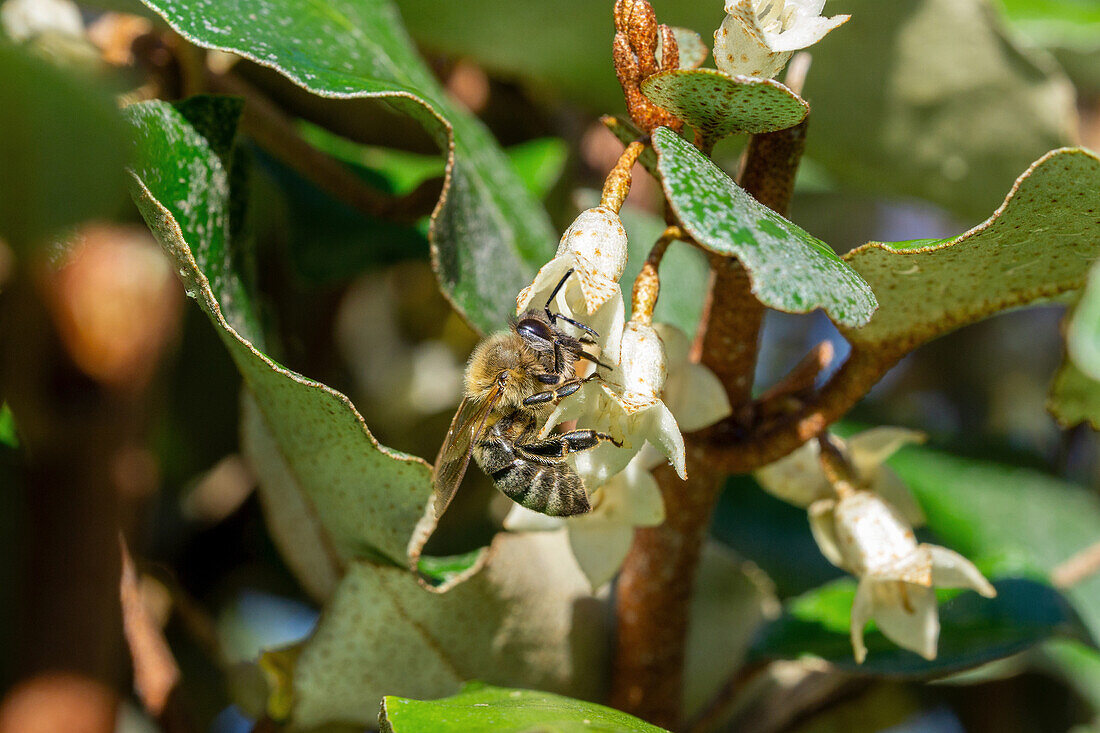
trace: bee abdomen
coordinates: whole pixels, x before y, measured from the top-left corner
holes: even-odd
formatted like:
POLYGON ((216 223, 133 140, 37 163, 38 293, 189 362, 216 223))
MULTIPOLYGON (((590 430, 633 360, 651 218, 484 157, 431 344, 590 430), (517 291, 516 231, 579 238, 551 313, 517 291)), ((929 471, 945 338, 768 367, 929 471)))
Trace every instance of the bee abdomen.
POLYGON ((553 516, 569 516, 589 512, 590 506, 581 479, 567 463, 544 465, 518 460, 494 473, 492 478, 501 491, 518 503, 534 511, 553 516))

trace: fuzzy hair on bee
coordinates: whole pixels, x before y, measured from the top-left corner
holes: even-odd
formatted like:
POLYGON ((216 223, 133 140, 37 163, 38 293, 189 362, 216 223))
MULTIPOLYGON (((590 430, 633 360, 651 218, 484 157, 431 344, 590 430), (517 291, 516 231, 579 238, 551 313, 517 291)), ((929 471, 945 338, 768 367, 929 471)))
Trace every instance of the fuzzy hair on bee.
POLYGON ((570 454, 596 447, 602 441, 616 442, 609 436, 592 430, 580 429, 538 438, 554 405, 578 390, 585 380, 575 375, 576 360, 583 358, 605 367, 583 347, 591 340, 570 336, 556 324, 560 319, 593 336, 592 329, 548 309, 553 294, 542 312, 531 310, 510 324, 508 330, 487 337, 476 347, 468 361, 464 377, 464 396, 436 460, 434 474, 436 489, 435 514, 440 517, 456 492, 471 457, 502 492, 528 509, 553 516, 570 516, 590 511, 588 496, 580 477, 566 459, 570 454))

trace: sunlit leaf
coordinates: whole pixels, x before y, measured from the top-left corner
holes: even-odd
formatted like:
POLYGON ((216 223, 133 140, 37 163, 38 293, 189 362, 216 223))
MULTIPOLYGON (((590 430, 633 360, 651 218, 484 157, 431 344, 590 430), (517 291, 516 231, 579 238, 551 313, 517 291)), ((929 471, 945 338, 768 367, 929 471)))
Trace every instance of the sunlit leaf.
POLYGON ((244 442, 260 478, 264 502, 279 513, 268 514, 274 538, 305 587, 321 599, 329 594, 344 563, 366 557, 405 566, 408 542, 432 491, 429 465, 420 459, 392 451, 378 444, 347 397, 276 363, 264 351, 251 300, 234 268, 234 254, 227 233, 228 180, 224 167, 209 143, 169 103, 151 102, 128 107, 127 114, 140 141, 141 156, 132 176, 132 195, 151 229, 174 262, 188 292, 210 318, 243 377, 245 386, 244 442))
POLYGON ((1013 26, 1035 43, 1049 47, 1066 47, 1081 50, 1100 49, 1100 5, 1090 0, 999 0, 998 4, 1002 7, 1005 15, 1013 26))
POLYGON ((115 216, 125 199, 124 167, 127 161, 128 145, 125 125, 110 95, 93 80, 76 76, 0 41, 0 174, 0 237, 18 249, 42 243, 68 227, 90 218, 115 216))
POLYGON ((647 78, 641 85, 642 93, 656 104, 682 119, 697 130, 702 137, 704 147, 709 150, 719 140, 733 133, 764 133, 789 128, 801 122, 809 112, 809 105, 796 94, 775 80, 739 76, 732 77, 713 69, 695 69, 662 72, 647 78))
POLYGON ((320 0, 305 4, 290 0, 240 0, 232 3, 150 0, 146 3, 165 18, 180 34, 202 46, 235 52, 274 69, 318 95, 340 98, 379 96, 423 125, 449 157, 449 185, 434 214, 432 223, 433 261, 444 292, 472 323, 486 332, 499 328, 514 311, 514 293, 529 283, 536 269, 552 254, 554 237, 546 214, 520 182, 490 134, 478 120, 452 103, 414 51, 389 0, 320 0))
POLYGON ((328 605, 313 636, 302 646, 292 675, 293 721, 304 728, 327 722, 369 724, 377 718, 379 701, 387 694, 411 698, 436 698, 457 693, 465 681, 479 679, 589 697, 597 695, 605 673, 603 605, 589 596, 587 583, 571 558, 564 533, 503 534, 497 535, 487 567, 446 594, 428 593, 408 571, 361 562, 352 563, 328 605))
POLYGON ((875 296, 865 281, 827 245, 788 220, 759 203, 691 145, 667 128, 660 128, 653 133, 653 144, 658 153, 660 173, 665 192, 679 220, 700 245, 718 254, 737 257, 748 271, 755 296, 767 306, 788 312, 804 313, 821 307, 836 322, 850 326, 858 326, 867 322, 876 306, 875 296))
POLYGON ((663 730, 617 710, 600 705, 543 692, 492 687, 481 683, 469 683, 456 695, 438 700, 415 700, 392 696, 385 697, 378 717, 382 733, 418 733, 429 730, 444 733, 572 733, 596 730, 608 733, 659 733, 663 730))
POLYGON ((848 253, 844 258, 870 285, 880 304, 867 326, 847 330, 844 335, 859 345, 886 345, 901 352, 941 334, 1009 308, 1017 307, 1083 286, 1091 263, 1100 253, 1100 217, 1096 191, 1100 190, 1100 158, 1084 149, 1066 149, 1049 152, 1020 177, 1002 206, 984 223, 957 238, 885 244, 872 242, 848 253))

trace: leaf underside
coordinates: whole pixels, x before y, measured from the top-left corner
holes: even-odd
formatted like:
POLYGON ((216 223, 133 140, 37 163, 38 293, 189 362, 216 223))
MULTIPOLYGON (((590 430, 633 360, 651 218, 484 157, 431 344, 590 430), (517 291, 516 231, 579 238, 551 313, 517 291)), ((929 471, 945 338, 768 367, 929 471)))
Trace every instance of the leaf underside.
POLYGON ((478 120, 452 103, 414 50, 389 0, 314 0, 306 4, 292 0, 239 0, 229 3, 212 3, 195 0, 145 0, 147 5, 163 17, 179 33, 200 46, 233 52, 276 70, 316 95, 338 98, 380 97, 424 126, 448 155, 447 187, 433 215, 431 231, 433 263, 443 292, 474 326, 486 332, 500 328, 514 313, 514 294, 529 283, 536 269, 552 255, 555 238, 544 210, 525 189, 491 135, 478 120))

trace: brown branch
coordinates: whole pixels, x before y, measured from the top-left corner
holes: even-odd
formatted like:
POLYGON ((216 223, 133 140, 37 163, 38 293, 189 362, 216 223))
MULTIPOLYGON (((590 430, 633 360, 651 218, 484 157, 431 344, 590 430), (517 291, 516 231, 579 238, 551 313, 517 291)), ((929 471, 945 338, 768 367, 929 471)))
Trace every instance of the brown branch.
POLYGON ((705 437, 708 447, 708 458, 714 466, 728 473, 746 473, 756 470, 785 456, 807 441, 819 435, 826 427, 842 417, 894 366, 904 353, 869 351, 854 347, 848 359, 824 387, 796 411, 772 418, 762 411, 764 421, 747 427, 731 417, 707 429, 705 437))
MULTIPOLYGON (((681 718, 684 652, 692 591, 702 545, 727 471, 709 457, 715 443, 708 431, 686 438, 688 480, 681 483, 667 466, 654 472, 665 501, 667 521, 659 527, 638 530, 631 551, 623 567, 617 593, 617 645, 613 663, 611 704, 665 727, 678 727, 681 718)), ((725 387, 735 414, 750 402, 764 308, 753 294, 750 279, 742 264, 733 258, 712 257, 712 281, 705 312, 697 334, 694 355, 717 375, 725 387)), ((746 151, 741 178, 742 186, 762 203, 784 214, 790 202, 797 166, 804 147, 805 124, 787 130, 753 137, 746 151)))
POLYGON ((394 197, 371 188, 346 166, 316 148, 301 137, 289 116, 259 90, 235 74, 209 74, 208 81, 212 91, 244 97, 246 103, 240 127, 263 148, 331 196, 369 216, 407 222, 412 222, 431 212, 442 192, 442 178, 425 181, 406 196, 394 197))

